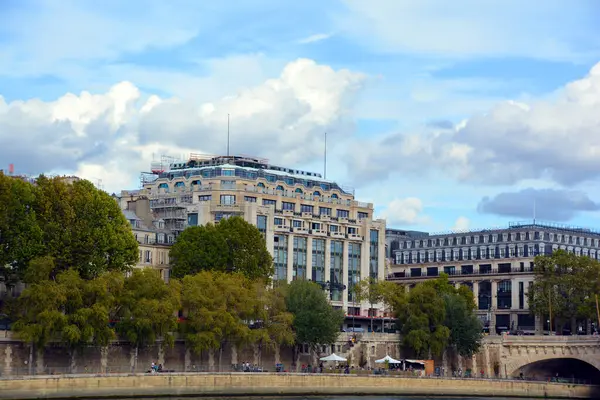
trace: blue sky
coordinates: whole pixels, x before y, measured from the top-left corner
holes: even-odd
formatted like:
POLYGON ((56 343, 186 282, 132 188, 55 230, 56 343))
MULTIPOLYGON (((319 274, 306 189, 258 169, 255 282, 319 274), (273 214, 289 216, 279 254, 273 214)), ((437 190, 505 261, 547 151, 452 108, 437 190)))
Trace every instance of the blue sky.
POLYGON ((435 231, 496 226, 533 216, 534 202, 538 219, 600 228, 600 191, 597 187, 600 170, 600 36, 600 3, 590 0, 532 2, 464 0, 460 1, 344 0, 285 2, 274 0, 245 0, 213 2, 186 0, 160 1, 4 0, 0 6, 0 169, 12 162, 20 173, 74 173, 99 182, 109 191, 138 187, 140 174, 158 154, 180 155, 193 151, 214 154, 224 152, 227 114, 231 114, 232 151, 270 158, 271 162, 322 171, 323 132, 328 132, 328 177, 356 188, 357 199, 372 201, 391 227, 435 231))

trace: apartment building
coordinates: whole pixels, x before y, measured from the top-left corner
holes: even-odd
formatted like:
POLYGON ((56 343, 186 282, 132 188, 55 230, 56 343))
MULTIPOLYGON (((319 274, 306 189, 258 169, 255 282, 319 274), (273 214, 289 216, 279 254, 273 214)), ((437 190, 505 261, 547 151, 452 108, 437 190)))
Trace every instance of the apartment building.
POLYGON ((134 235, 138 243, 139 257, 136 268, 145 268, 150 267, 160 271, 161 277, 167 282, 169 278, 169 253, 170 245, 175 241, 175 233, 165 228, 165 222, 154 214, 150 208, 150 201, 146 196, 140 195, 138 191, 133 191, 124 196, 115 199, 120 203, 123 213, 130 224, 134 235))
POLYGON ((153 164, 151 179, 146 179, 139 194, 149 197, 151 210, 164 222, 165 228, 176 233, 189 226, 217 223, 222 219, 238 215, 255 226, 263 233, 268 248, 274 259, 275 281, 291 281, 297 279, 310 279, 322 285, 328 292, 333 305, 341 308, 351 315, 366 317, 380 315, 378 310, 369 310, 368 304, 356 304, 351 288, 360 280, 370 277, 380 280, 385 278, 385 221, 373 219, 373 204, 355 200, 353 191, 323 178, 320 174, 272 165, 267 160, 240 156, 227 156, 211 157, 192 154, 187 161, 159 165, 153 164))
MULTIPOLYGON (((399 248, 394 252, 395 262, 390 268, 389 280, 411 287, 424 280, 434 278, 445 272, 456 285, 466 285, 473 291, 477 305, 477 312, 489 332, 493 334, 508 330, 539 332, 549 329, 549 320, 531 315, 528 305, 528 290, 534 279, 533 270, 534 257, 538 255, 547 255, 560 248, 578 255, 600 259, 600 233, 587 229, 534 221, 522 223, 512 223, 505 229, 493 229, 409 237, 399 243, 399 248)), ((570 321, 571 331, 577 326, 587 323, 584 321, 570 321)))

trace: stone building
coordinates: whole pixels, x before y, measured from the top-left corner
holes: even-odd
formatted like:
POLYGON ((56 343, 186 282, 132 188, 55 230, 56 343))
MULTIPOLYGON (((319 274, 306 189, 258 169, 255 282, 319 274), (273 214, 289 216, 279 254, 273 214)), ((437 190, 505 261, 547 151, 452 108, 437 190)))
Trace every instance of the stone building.
POLYGON ((268 249, 274 258, 275 270, 274 280, 291 281, 297 279, 309 279, 321 284, 328 292, 333 305, 342 309, 349 315, 353 315, 356 324, 367 329, 369 318, 382 316, 379 307, 370 310, 368 303, 357 304, 351 289, 358 281, 370 277, 380 280, 385 278, 385 221, 373 218, 373 204, 355 200, 353 190, 323 178, 320 174, 272 165, 267 160, 237 156, 208 157, 192 154, 187 161, 153 165, 151 175, 143 180, 143 190, 122 193, 121 198, 145 196, 149 199, 152 212, 164 223, 164 228, 174 233, 181 232, 185 227, 218 222, 222 219, 237 216, 256 226, 264 235, 268 249))
MULTIPOLYGON (((408 237, 399 243, 399 247, 395 252, 395 262, 390 268, 389 280, 410 286, 427 279, 435 278, 442 273, 447 274, 452 282, 467 286, 472 289, 477 303, 477 312, 489 332, 493 334, 503 331, 516 330, 533 333, 548 330, 549 322, 546 318, 535 317, 530 314, 528 306, 528 290, 534 279, 533 270, 534 257, 538 255, 547 255, 560 248, 578 255, 600 259, 600 233, 587 229, 533 221, 533 223, 510 223, 508 228, 434 234, 418 237, 408 237)), ((579 325, 587 325, 585 321, 571 321, 568 329, 574 330, 579 325)))

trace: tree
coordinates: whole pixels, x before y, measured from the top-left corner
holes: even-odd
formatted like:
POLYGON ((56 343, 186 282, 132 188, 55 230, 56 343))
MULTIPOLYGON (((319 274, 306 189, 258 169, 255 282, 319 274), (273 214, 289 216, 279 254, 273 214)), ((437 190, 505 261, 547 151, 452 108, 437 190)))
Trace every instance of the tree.
MULTIPOLYGON (((196 354, 208 350, 212 362, 215 350, 221 350, 226 342, 238 344, 250 342, 251 332, 247 322, 252 318, 253 304, 256 300, 256 296, 252 293, 248 278, 240 274, 231 274, 215 271, 202 271, 197 274, 185 276, 182 282, 182 305, 185 312, 185 322, 182 326, 183 332, 187 347, 196 354)), ((219 366, 221 363, 221 351, 219 357, 219 366)), ((210 368, 214 367, 211 363, 210 368)))
MULTIPOLYGON (((406 299, 406 295, 405 288, 396 284, 396 283, 389 281, 382 281, 377 283, 380 299, 384 306, 384 314, 387 310, 389 312, 394 310, 394 307, 398 308, 404 303, 406 299)), ((382 322, 382 332, 385 332, 385 316, 382 322)))
POLYGON ((175 343, 173 334, 177 328, 177 316, 181 303, 181 289, 179 281, 173 279, 167 284, 162 280, 158 271, 148 268, 140 270, 136 269, 125 281, 123 290, 119 298, 119 308, 116 313, 117 321, 115 328, 118 334, 130 342, 134 348, 134 362, 132 366, 132 372, 135 370, 140 347, 155 343, 157 339, 162 340, 167 346, 171 346, 175 343))
POLYGON ((262 348, 265 346, 274 350, 279 354, 279 349, 281 345, 292 345, 295 340, 295 334, 292 328, 294 320, 294 315, 288 311, 286 306, 285 287, 278 286, 274 288, 266 287, 260 282, 254 283, 256 298, 254 314, 256 320, 260 322, 258 329, 253 330, 253 341, 257 343, 262 348))
POLYGON ((71 357, 71 371, 76 367, 74 363, 76 351, 85 345, 107 345, 114 336, 114 332, 109 325, 111 312, 116 306, 116 297, 123 285, 123 275, 118 273, 105 274, 94 280, 85 280, 80 277, 77 271, 71 270, 59 273, 54 280, 49 277, 54 268, 53 260, 49 257, 33 259, 26 272, 27 282, 30 284, 16 301, 16 306, 13 310, 13 316, 16 320, 14 329, 18 336, 31 344, 30 355, 31 360, 34 347, 41 351, 50 340, 62 344, 66 347, 71 357))
POLYGON ((273 260, 266 247, 266 243, 259 230, 254 226, 248 223, 239 216, 222 220, 215 226, 211 224, 201 227, 191 227, 186 229, 177 239, 169 252, 175 278, 205 270, 211 270, 231 272, 239 272, 251 279, 259 279, 268 280, 273 274, 273 260))
POLYGON ((54 274, 72 268, 77 270, 84 279, 94 278, 106 271, 126 271, 135 264, 138 258, 138 245, 132 233, 130 225, 121 211, 118 204, 105 192, 95 188, 91 182, 83 180, 70 183, 59 177, 51 178, 40 176, 35 183, 35 213, 39 226, 43 232, 43 249, 40 255, 47 255, 54 258, 56 266, 54 274))
POLYGON ((474 298, 471 290, 464 286, 456 288, 449 281, 447 275, 443 274, 439 278, 421 283, 411 290, 407 296, 398 295, 392 300, 396 314, 402 325, 401 329, 404 339, 404 344, 413 349, 419 357, 432 354, 439 355, 449 345, 461 355, 470 356, 479 349, 481 342, 481 324, 474 312, 474 298))
POLYGON ((36 199, 32 185, 20 179, 6 176, 0 171, 0 275, 8 287, 15 283, 19 280, 21 272, 26 268, 30 261, 41 253, 42 245, 42 231, 37 222, 34 206, 36 199))
POLYGON ((403 337, 404 344, 414 350, 419 357, 428 356, 432 353, 439 356, 447 345, 450 334, 449 329, 443 325, 445 318, 445 303, 441 295, 437 292, 433 285, 427 285, 422 283, 417 285, 410 291, 406 302, 402 304, 401 309, 395 312, 402 325, 401 330, 403 337))
MULTIPOLYGON (((379 283, 375 278, 370 277, 362 280, 357 283, 353 288, 354 293, 358 302, 368 301, 370 305, 370 309, 373 310, 376 303, 382 300, 382 294, 380 288, 379 283)), ((373 319, 371 319, 371 331, 374 331, 373 323, 373 319)))
POLYGON ((342 310, 334 309, 328 301, 321 287, 317 284, 313 282, 302 280, 295 280, 286 289, 286 304, 288 311, 294 315, 293 326, 296 336, 296 354, 298 354, 298 347, 303 344, 308 345, 312 350, 316 350, 317 345, 326 345, 333 344, 337 339, 345 316, 342 310))
POLYGON ((203 270, 225 271, 228 260, 228 247, 225 238, 215 225, 211 224, 201 226, 194 226, 186 228, 177 238, 170 250, 169 257, 172 270, 172 276, 178 278, 182 278, 187 275, 193 275, 203 270))
POLYGON ((579 256, 560 249, 550 255, 536 256, 534 263, 534 274, 535 278, 531 288, 528 293, 529 307, 532 313, 542 316, 549 316, 551 323, 550 330, 553 326, 557 331, 564 322, 576 317, 594 318, 596 315, 595 296, 598 292, 596 285, 598 281, 598 272, 600 272, 600 263, 587 257, 579 256), (553 324, 556 320, 560 324, 553 324))
POLYGON ((470 304, 460 294, 450 295, 444 295, 445 307, 445 320, 444 325, 450 330, 449 345, 453 347, 460 356, 469 357, 478 352, 481 345, 482 335, 482 324, 475 314, 470 304))

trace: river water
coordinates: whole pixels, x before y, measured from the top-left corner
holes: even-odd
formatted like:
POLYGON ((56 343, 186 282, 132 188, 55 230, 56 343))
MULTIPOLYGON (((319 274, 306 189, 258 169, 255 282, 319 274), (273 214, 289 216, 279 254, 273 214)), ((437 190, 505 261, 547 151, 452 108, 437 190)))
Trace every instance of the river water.
MULTIPOLYGON (((216 398, 206 397, 186 397, 184 398, 170 397, 169 400, 192 400, 196 399, 201 400, 244 400, 248 399, 257 400, 491 400, 514 400, 520 398, 507 398, 495 397, 491 398, 485 397, 450 397, 428 396, 297 396, 291 397, 293 396, 251 397, 245 396, 243 397, 220 397, 216 398)), ((143 400, 166 400, 163 396, 161 399, 145 398, 143 400)), ((116 400, 126 400, 124 399, 113 399, 116 400)), ((554 400, 549 398, 545 400, 554 400)), ((523 397, 522 399, 527 399, 523 397)))

